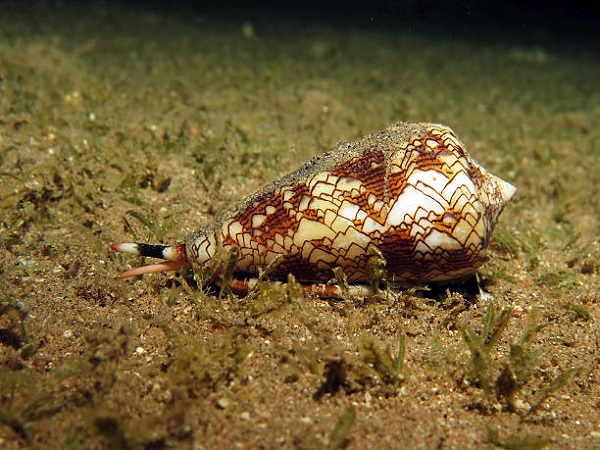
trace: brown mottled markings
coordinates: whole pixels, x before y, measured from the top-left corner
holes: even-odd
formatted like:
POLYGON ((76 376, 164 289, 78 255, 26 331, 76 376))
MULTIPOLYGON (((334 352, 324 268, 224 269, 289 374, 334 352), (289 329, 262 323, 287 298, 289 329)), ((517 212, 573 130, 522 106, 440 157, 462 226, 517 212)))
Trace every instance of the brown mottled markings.
POLYGON ((352 177, 360 180, 366 191, 366 193, 373 194, 379 198, 383 198, 384 182, 387 166, 384 153, 379 150, 370 150, 359 157, 353 158, 338 165, 331 170, 331 174, 337 177, 352 177))

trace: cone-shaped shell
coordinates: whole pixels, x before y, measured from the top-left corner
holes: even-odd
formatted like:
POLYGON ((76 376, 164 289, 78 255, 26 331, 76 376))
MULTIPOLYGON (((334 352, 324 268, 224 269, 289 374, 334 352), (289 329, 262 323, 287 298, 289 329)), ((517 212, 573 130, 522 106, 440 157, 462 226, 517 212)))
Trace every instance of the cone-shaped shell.
POLYGON ((271 264, 270 276, 285 278, 289 272, 302 282, 326 281, 334 277, 332 268, 341 267, 350 282, 369 281, 368 262, 373 254, 381 253, 387 262, 388 279, 400 283, 420 283, 453 279, 472 273, 485 261, 485 252, 499 215, 516 190, 513 186, 489 173, 468 155, 463 145, 451 129, 443 125, 426 123, 398 123, 383 131, 367 136, 355 142, 342 142, 328 152, 309 161, 298 170, 262 188, 219 216, 214 221, 187 237, 185 246, 188 262, 204 267, 220 249, 239 248, 239 259, 234 271, 254 275, 271 264))

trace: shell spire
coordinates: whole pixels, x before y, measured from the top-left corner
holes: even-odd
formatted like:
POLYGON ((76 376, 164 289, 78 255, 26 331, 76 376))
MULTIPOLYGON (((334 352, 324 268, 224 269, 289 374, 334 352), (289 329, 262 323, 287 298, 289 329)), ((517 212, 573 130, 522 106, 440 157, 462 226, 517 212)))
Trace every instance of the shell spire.
POLYGON ((235 262, 234 275, 242 277, 252 276, 269 267, 271 279, 284 279, 290 272, 301 282, 324 282, 334 278, 333 269, 340 266, 351 283, 369 282, 368 263, 373 254, 381 254, 387 263, 388 280, 402 284, 450 280, 473 273, 486 260, 485 253, 494 227, 503 208, 515 193, 515 187, 488 172, 469 156, 456 134, 447 126, 428 123, 397 123, 382 131, 353 142, 342 142, 329 151, 310 160, 297 170, 261 188, 186 238, 184 245, 173 247, 142 247, 138 244, 114 244, 114 250, 164 258, 167 262, 123 272, 122 277, 190 266, 206 267, 220 250, 239 249, 239 256, 235 262))

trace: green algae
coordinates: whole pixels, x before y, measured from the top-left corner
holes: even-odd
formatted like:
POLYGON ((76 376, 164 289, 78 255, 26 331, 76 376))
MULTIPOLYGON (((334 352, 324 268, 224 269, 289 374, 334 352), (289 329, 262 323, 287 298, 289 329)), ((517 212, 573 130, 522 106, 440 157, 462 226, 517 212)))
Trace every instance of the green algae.
POLYGON ((0 319, 2 438, 8 446, 63 444, 71 449, 112 446, 157 448, 202 446, 213 448, 301 445, 309 430, 318 448, 361 448, 400 442, 412 447, 436 446, 479 448, 487 443, 513 449, 538 443, 531 435, 560 445, 592 446, 595 406, 586 399, 599 397, 596 377, 600 215, 598 63, 591 53, 536 36, 536 44, 480 41, 423 25, 388 29, 372 24, 342 27, 287 17, 242 18, 145 10, 93 1, 85 11, 75 5, 59 9, 43 2, 25 12, 9 8, 2 16, 0 55, 0 267, 3 307, 0 319), (439 121, 454 127, 478 162, 518 187, 517 196, 503 213, 490 245, 490 261, 480 270, 484 297, 472 301, 462 286, 395 293, 384 289, 380 260, 373 256, 373 283, 384 295, 333 303, 306 296, 292 278, 285 287, 272 286, 267 272, 261 281, 261 290, 244 299, 198 288, 190 277, 170 274, 125 281, 114 278, 131 261, 110 252, 108 244, 137 238, 175 243, 245 195, 340 141, 373 132, 399 120, 439 121), (483 421, 493 430, 520 429, 514 433, 486 434, 483 421), (317 401, 315 394, 328 382, 326 391, 317 401))

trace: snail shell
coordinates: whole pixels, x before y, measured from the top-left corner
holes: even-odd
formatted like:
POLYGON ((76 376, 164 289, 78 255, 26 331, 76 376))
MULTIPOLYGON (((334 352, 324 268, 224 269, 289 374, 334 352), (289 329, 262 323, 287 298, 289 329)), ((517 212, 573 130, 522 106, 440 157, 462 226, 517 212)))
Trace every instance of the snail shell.
POLYGON ((163 263, 136 268, 122 273, 122 277, 176 269, 191 265, 205 267, 220 249, 240 249, 234 271, 235 275, 252 276, 269 266, 271 279, 284 279, 290 273, 303 283, 328 281, 334 277, 332 270, 340 266, 350 283, 369 282, 368 263, 373 254, 381 254, 387 263, 388 280, 401 284, 441 281, 459 278, 472 273, 486 261, 485 253, 494 227, 503 208, 515 193, 515 187, 488 172, 469 156, 460 140, 448 126, 429 123, 397 123, 382 131, 353 142, 341 142, 331 150, 310 160, 297 170, 265 186, 221 214, 212 222, 187 236, 185 244, 171 247, 140 244, 113 244, 113 250, 166 259, 163 263))

